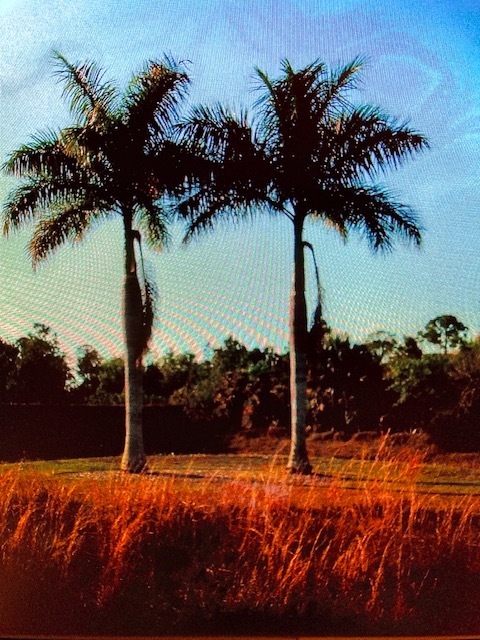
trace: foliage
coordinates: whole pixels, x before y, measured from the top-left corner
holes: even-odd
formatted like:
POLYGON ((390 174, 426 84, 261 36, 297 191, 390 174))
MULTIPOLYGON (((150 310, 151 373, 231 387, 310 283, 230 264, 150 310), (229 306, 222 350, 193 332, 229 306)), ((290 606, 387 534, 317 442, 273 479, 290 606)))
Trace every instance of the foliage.
MULTIPOLYGON (((392 428, 422 429, 431 434, 435 442, 443 448, 459 450, 477 450, 480 446, 480 435, 478 431, 478 414, 480 410, 480 398, 478 392, 480 377, 480 361, 478 357, 478 338, 468 342, 462 337, 459 342, 460 348, 454 351, 449 351, 449 339, 444 335, 442 353, 423 353, 414 337, 406 337, 403 344, 399 344, 385 366, 385 376, 397 398, 388 412, 387 423, 392 428)), ((435 326, 434 320, 426 325, 435 326)))
MULTIPOLYGON (((194 355, 190 353, 180 354, 176 355, 170 352, 158 362, 156 367, 159 372, 156 394, 161 397, 168 398, 177 390, 183 387, 190 389, 197 381, 199 377, 199 365, 196 361, 194 355)), ((151 372, 155 365, 149 367, 151 372)))
POLYGON ((94 395, 98 388, 99 382, 98 378, 100 365, 102 361, 98 351, 88 345, 84 345, 78 350, 77 365, 77 373, 81 380, 81 384, 75 389, 75 399, 85 402, 94 395))
POLYGON ((65 401, 67 383, 72 379, 66 360, 65 354, 60 350, 56 334, 47 326, 39 323, 35 323, 32 331, 24 337, 19 338, 16 343, 18 351, 16 362, 16 370, 15 397, 17 401, 31 403, 48 403, 65 401))
POLYGON ((311 363, 309 371, 309 408, 310 422, 318 431, 337 430, 349 435, 356 431, 374 429, 378 427, 381 415, 385 412, 388 401, 380 358, 372 353, 366 345, 351 344, 349 339, 328 334, 322 347, 317 352, 316 357, 311 363))
POLYGON ((79 350, 77 362, 77 372, 81 381, 71 392, 71 400, 75 402, 107 405, 124 403, 124 362, 122 358, 110 358, 103 361, 98 352, 89 345, 85 345, 79 350))
MULTIPOLYGON (((347 437, 359 431, 387 431, 422 430, 430 434, 439 445, 446 448, 475 450, 480 448, 477 418, 480 411, 480 337, 464 343, 459 349, 445 353, 423 352, 415 337, 409 336, 400 339, 392 334, 373 336, 364 344, 355 344, 346 336, 335 335, 328 327, 323 326, 309 347, 307 389, 307 422, 313 432, 333 432, 347 437)), ((180 407, 196 429, 206 428, 211 437, 228 438, 238 433, 248 437, 265 436, 286 436, 290 427, 289 354, 277 354, 271 349, 247 348, 231 337, 212 352, 210 359, 199 361, 191 353, 179 354, 170 353, 146 367, 143 381, 148 404, 180 407)), ((102 359, 96 350, 87 345, 79 349, 75 379, 70 372, 54 333, 47 327, 36 324, 33 331, 13 344, 0 340, 0 369, 3 402, 64 402, 103 405, 124 404, 124 364, 121 358, 102 359)))
POLYGON ((480 336, 477 336, 471 343, 463 345, 458 351, 451 354, 451 365, 450 378, 452 382, 452 390, 447 406, 437 413, 432 423, 431 430, 437 441, 443 448, 464 451, 480 451, 480 432, 478 426, 478 417, 480 413, 480 336))
POLYGON ((396 336, 390 332, 382 330, 378 330, 369 336, 365 344, 369 351, 377 357, 383 363, 396 350, 398 343, 396 336))
POLYGON ((17 376, 17 360, 19 351, 17 346, 0 339, 0 402, 7 402, 13 400, 17 376))
POLYGON ((401 354, 389 361, 389 375, 392 381, 391 387, 398 395, 398 403, 405 403, 413 399, 421 399, 434 396, 438 398, 438 394, 445 392, 443 388, 451 370, 451 360, 439 354, 424 354, 420 357, 412 357, 408 355, 401 354))
POLYGON ((270 349, 263 351, 257 348, 250 351, 237 341, 230 337, 225 340, 224 346, 214 349, 211 360, 196 362, 192 354, 175 356, 171 354, 155 365, 161 377, 160 393, 169 403, 183 406, 188 416, 196 421, 216 421, 223 424, 223 428, 231 432, 244 428, 249 429, 262 425, 265 430, 272 421, 281 419, 277 414, 282 411, 273 409, 279 390, 277 385, 279 377, 285 382, 285 370, 282 374, 277 369, 282 358, 270 349))
POLYGON ((70 108, 76 124, 57 132, 35 134, 32 142, 13 152, 5 165, 6 171, 24 179, 22 185, 11 194, 4 206, 4 233, 14 231, 33 219, 37 223, 29 248, 34 266, 64 243, 81 241, 90 228, 107 218, 118 215, 125 221, 125 232, 140 240, 139 232, 131 229, 133 221, 142 230, 145 240, 157 249, 166 241, 166 213, 160 201, 165 192, 178 186, 178 166, 173 160, 173 145, 168 140, 168 132, 176 116, 179 102, 184 97, 189 78, 173 60, 151 61, 134 76, 122 95, 113 83, 105 80, 103 71, 91 62, 72 64, 56 53, 57 74, 64 85, 64 96, 70 100, 70 108))
POLYGON ((424 331, 420 333, 421 337, 425 340, 434 345, 438 345, 445 355, 449 350, 455 349, 466 344, 466 336, 469 329, 463 323, 459 322, 455 316, 449 315, 444 315, 435 318, 428 322, 424 331))
POLYGON ((125 375, 124 374, 124 362, 122 358, 110 358, 102 363, 99 369, 98 377, 99 381, 99 385, 96 394, 99 403, 108 403, 104 401, 112 396, 118 398, 120 402, 124 402, 124 395, 123 397, 125 375))

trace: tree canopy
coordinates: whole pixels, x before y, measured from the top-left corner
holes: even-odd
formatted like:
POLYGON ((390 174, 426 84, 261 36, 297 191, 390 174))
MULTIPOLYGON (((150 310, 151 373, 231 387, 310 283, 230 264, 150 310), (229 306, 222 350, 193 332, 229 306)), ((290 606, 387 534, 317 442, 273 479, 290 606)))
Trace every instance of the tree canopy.
POLYGON ((466 338, 468 330, 466 326, 458 320, 455 316, 449 315, 442 315, 430 320, 427 324, 424 331, 420 332, 420 336, 425 340, 434 345, 439 345, 445 355, 449 350, 457 348, 466 342, 466 338))

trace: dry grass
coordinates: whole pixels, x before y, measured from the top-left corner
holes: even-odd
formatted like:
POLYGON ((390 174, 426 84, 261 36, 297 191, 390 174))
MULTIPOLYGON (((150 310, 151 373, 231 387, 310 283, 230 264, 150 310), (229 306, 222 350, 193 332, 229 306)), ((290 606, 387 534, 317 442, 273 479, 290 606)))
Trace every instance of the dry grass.
POLYGON ((424 469, 421 455, 387 455, 381 444, 375 461, 356 461, 357 490, 352 491, 347 472, 308 479, 289 477, 273 462, 259 482, 240 472, 233 478, 196 478, 162 474, 132 477, 113 470, 67 478, 15 467, 0 476, 0 633, 54 633, 153 634, 198 632, 281 633, 477 633, 480 598, 480 500, 470 495, 447 503, 417 492, 417 481, 424 469))

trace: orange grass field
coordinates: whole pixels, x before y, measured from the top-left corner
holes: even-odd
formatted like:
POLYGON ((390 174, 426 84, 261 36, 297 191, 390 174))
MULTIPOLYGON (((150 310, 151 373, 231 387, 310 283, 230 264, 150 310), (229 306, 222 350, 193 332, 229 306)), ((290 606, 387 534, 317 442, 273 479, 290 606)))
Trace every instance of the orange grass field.
POLYGON ((147 635, 178 634, 291 634, 298 635, 359 634, 474 634, 480 632, 480 496, 473 493, 440 496, 427 482, 432 469, 417 452, 395 454, 381 449, 375 460, 323 461, 323 473, 309 478, 290 476, 284 470, 284 459, 270 456, 168 456, 152 459, 149 474, 132 477, 116 470, 113 461, 81 472, 73 462, 3 465, 0 469, 0 635, 58 634, 147 635))

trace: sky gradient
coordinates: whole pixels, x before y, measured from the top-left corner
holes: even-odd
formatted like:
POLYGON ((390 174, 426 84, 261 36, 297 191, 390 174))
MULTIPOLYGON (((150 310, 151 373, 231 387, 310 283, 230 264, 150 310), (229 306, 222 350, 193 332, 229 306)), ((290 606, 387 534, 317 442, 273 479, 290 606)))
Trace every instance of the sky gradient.
MULTIPOLYGON (((325 318, 332 327, 360 341, 377 328, 412 335, 438 314, 454 314, 476 334, 480 331, 480 8, 477 1, 384 0, 188 0, 181 3, 171 0, 0 0, 0 162, 38 131, 65 126, 72 122, 53 72, 51 50, 58 50, 72 62, 95 59, 121 87, 146 60, 167 54, 188 62, 192 83, 188 104, 222 102, 234 107, 251 107, 256 97, 253 70, 256 65, 275 77, 285 56, 298 68, 318 58, 335 67, 360 55, 366 58, 357 102, 376 105, 426 135, 432 148, 380 180, 421 217, 424 241, 420 251, 400 245, 388 256, 373 255, 362 238, 352 235, 346 245, 322 224, 307 224, 305 236, 315 247, 324 289, 325 318)), ((271 345, 280 350, 286 349, 293 240, 289 221, 269 217, 236 226, 223 225, 188 248, 181 248, 182 228, 174 228, 172 247, 166 252, 148 257, 160 294, 152 351, 154 358, 170 350, 203 353, 232 335, 250 347, 271 345)), ((122 229, 114 219, 88 236, 82 246, 63 248, 34 273, 25 252, 31 228, 0 242, 0 337, 11 340, 31 330, 33 322, 44 322, 55 330, 70 358, 80 344, 91 344, 105 356, 121 354, 122 229)), ((313 269, 307 253, 308 304, 311 312, 315 295, 313 269)), ((0 176, 1 203, 16 181, 0 176)))

